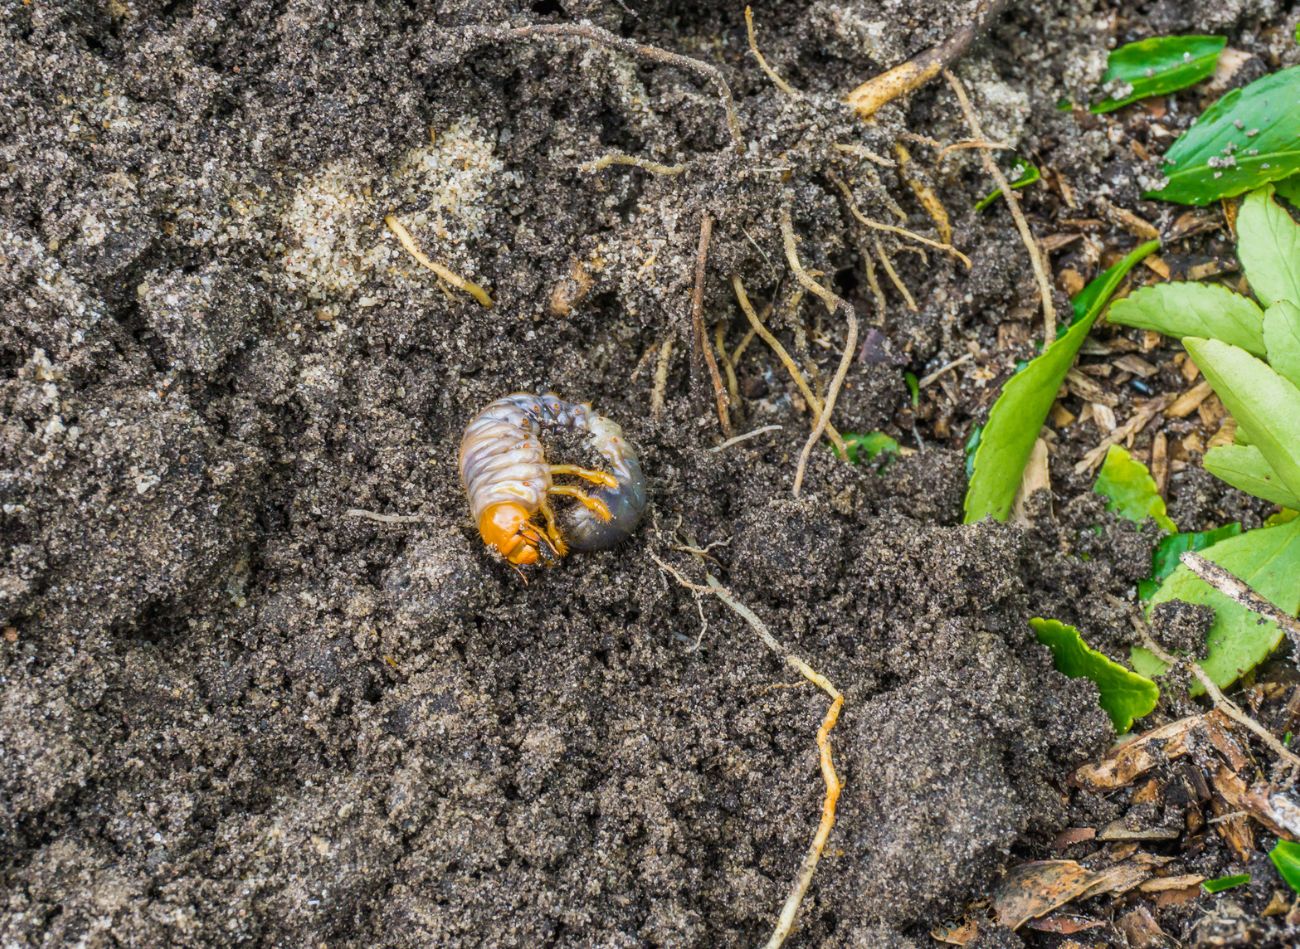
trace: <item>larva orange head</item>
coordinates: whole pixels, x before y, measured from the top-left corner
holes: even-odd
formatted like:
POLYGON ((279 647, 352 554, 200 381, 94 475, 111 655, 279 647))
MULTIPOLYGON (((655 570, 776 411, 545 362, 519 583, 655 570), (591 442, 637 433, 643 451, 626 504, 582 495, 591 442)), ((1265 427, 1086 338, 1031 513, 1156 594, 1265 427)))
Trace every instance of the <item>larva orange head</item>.
POLYGON ((529 512, 521 505, 513 503, 501 503, 489 507, 483 512, 478 525, 482 538, 486 544, 497 549, 508 562, 516 566, 536 564, 540 558, 539 545, 544 542, 536 526, 531 523, 529 512))

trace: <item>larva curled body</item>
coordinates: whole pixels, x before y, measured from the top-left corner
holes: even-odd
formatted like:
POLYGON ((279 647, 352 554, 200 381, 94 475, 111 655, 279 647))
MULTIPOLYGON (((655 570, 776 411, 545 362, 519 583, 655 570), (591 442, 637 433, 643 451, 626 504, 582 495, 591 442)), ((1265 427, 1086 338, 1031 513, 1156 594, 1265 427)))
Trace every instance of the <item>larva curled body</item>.
POLYGON ((472 515, 485 542, 516 566, 537 563, 546 547, 562 557, 569 549, 581 551, 606 549, 625 539, 637 525, 645 505, 645 485, 637 454, 624 438, 620 427, 585 404, 568 402, 552 394, 515 393, 496 400, 483 409, 467 426, 459 451, 461 478, 469 499, 472 515), (566 429, 588 434, 591 447, 609 463, 610 472, 592 471, 571 465, 549 464, 540 436, 548 429, 566 429), (569 496, 579 502, 560 522, 549 505, 549 495, 569 496), (595 485, 588 493, 553 481, 556 474, 576 475, 595 485), (532 520, 540 513, 545 521, 540 525, 532 520))

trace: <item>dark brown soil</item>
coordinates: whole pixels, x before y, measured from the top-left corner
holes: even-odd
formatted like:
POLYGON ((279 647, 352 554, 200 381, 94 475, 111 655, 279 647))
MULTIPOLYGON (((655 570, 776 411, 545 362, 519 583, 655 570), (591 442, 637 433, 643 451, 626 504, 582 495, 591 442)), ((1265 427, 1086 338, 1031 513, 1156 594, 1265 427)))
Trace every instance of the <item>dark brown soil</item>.
MULTIPOLYGON (((1097 432, 1062 440, 1055 504, 1031 528, 960 524, 964 437, 1036 331, 1036 292, 1006 212, 967 211, 988 188, 972 151, 945 160, 913 146, 948 207, 972 271, 933 251, 925 261, 890 244, 918 311, 891 290, 883 322, 874 311, 859 257, 871 234, 856 230, 831 177, 852 180, 864 213, 892 219, 859 159, 831 147, 847 141, 887 154, 905 128, 951 142, 968 134, 947 88, 932 85, 867 127, 835 102, 858 81, 938 40, 975 5, 969 0, 792 3, 756 13, 763 51, 805 99, 777 92, 748 55, 740 4, 598 2, 296 3, 132 0, 103 4, 6 3, 0 28, 0 617, 0 939, 7 945, 755 945, 765 940, 814 829, 823 793, 813 738, 827 699, 786 670, 719 601, 697 602, 650 559, 653 552, 698 582, 700 566, 673 545, 717 542, 712 569, 794 649, 845 693, 834 753, 846 786, 835 831, 799 918, 798 945, 915 946, 1013 858, 1065 825, 1065 775, 1113 737, 1090 684, 1056 674, 1025 620, 1047 614, 1117 638, 1126 622, 1102 594, 1127 597, 1146 570, 1153 534, 1109 516, 1069 469, 1097 432), (617 551, 572 558, 524 583, 487 554, 469 522, 454 463, 463 425, 483 403, 515 390, 554 390, 614 417, 641 450, 652 499, 643 528, 617 551), (759 302, 790 297, 776 210, 790 199, 805 265, 826 273, 859 310, 867 337, 835 416, 841 431, 887 430, 915 452, 875 472, 815 451, 801 499, 790 488, 808 416, 780 364, 757 342, 741 363, 737 428, 784 427, 723 451, 707 377, 691 357, 689 294, 702 213, 714 215, 705 311, 734 347, 746 328, 727 279, 738 272, 759 302), (583 20, 718 65, 735 93, 747 151, 733 150, 715 89, 695 75, 574 39, 501 40, 500 25, 583 20), (389 210, 404 218, 429 255, 490 288, 494 310, 438 286, 383 229, 389 210), (578 166, 611 150, 689 166, 680 177, 578 166), (902 373, 924 374, 969 350, 979 355, 912 407, 902 373), (662 417, 650 413, 656 345, 675 339, 662 417), (562 314, 547 302, 591 278, 591 289, 562 314), (350 508, 419 518, 393 525, 348 515, 350 508), (999 347, 998 326, 1023 323, 1022 346, 999 347)), ((1143 167, 1092 118, 1055 108, 1062 95, 1082 100, 1104 66, 1108 5, 1064 2, 1014 10, 960 64, 989 133, 1067 177, 1086 206, 1067 212, 1046 188, 1025 195, 1034 220, 1093 214, 1095 198, 1135 207, 1143 167)), ((1224 32, 1255 57, 1235 82, 1273 67, 1281 40, 1272 3, 1156 3, 1141 31, 1224 32)), ((807 304, 770 320, 792 347, 802 321, 824 380, 843 345, 843 319, 807 304)), ((1189 469, 1169 486, 1176 517, 1227 510, 1226 492, 1189 469)), ((933 231, 904 182, 878 171, 916 230, 933 231)))

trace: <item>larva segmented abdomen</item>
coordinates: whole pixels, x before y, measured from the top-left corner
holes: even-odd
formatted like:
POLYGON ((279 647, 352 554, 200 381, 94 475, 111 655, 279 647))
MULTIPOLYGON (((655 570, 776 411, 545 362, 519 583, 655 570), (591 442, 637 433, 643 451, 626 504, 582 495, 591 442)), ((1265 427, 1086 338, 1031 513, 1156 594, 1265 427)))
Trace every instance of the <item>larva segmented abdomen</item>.
POLYGON ((522 505, 531 516, 539 511, 551 486, 550 468, 538 434, 544 429, 561 428, 589 433, 592 447, 608 462, 618 486, 595 488, 589 494, 605 502, 612 516, 607 522, 585 507, 577 506, 564 517, 564 536, 574 550, 608 549, 628 536, 638 523, 646 501, 644 479, 637 456, 617 424, 593 411, 587 404, 569 402, 551 394, 515 393, 490 403, 467 427, 460 449, 460 471, 476 523, 491 505, 511 502, 522 505))

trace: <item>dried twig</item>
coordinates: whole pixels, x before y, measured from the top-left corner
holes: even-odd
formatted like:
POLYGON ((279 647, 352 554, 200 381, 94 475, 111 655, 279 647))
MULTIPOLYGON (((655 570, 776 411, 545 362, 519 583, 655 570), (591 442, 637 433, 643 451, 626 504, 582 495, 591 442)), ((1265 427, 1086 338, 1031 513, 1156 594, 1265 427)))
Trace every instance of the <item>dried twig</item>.
POLYGON ((1283 630, 1292 643, 1295 650, 1300 654, 1300 621, 1283 610, 1257 592, 1246 583, 1220 565, 1193 551, 1188 551, 1180 556, 1181 563, 1213 588, 1245 609, 1274 623, 1283 630))
MULTIPOLYGON (((868 80, 853 90, 846 99, 846 103, 855 109, 861 118, 867 119, 887 103, 918 88, 961 57, 976 38, 1006 6, 1008 0, 983 0, 974 13, 970 23, 958 30, 945 41, 868 80)), ((976 133, 975 138, 984 138, 976 133)))
MULTIPOLYGON (((981 160, 986 170, 999 186, 1026 248, 1038 285, 1044 321, 1044 345, 1050 345, 1056 338, 1056 316, 1051 287, 1041 251, 1024 215, 1019 197, 1012 188, 1009 181, 986 149, 979 149, 981 160)), ((951 71, 944 69, 944 74, 958 100, 974 139, 981 141, 985 138, 977 115, 960 80, 951 71)))
POLYGON ((854 143, 834 143, 833 148, 838 151, 860 157, 883 167, 893 168, 897 165, 895 161, 881 155, 865 146, 854 143))
POLYGON ((489 294, 479 285, 461 277, 443 265, 428 258, 420 249, 409 232, 394 214, 385 215, 384 221, 389 230, 395 235, 402 246, 419 264, 431 271, 442 280, 469 294, 482 306, 489 309, 494 305, 489 294))
POLYGON ((651 173, 666 176, 675 176, 682 173, 687 169, 685 164, 666 165, 647 159, 622 153, 610 153, 594 160, 580 165, 580 169, 587 172, 596 172, 614 165, 621 165, 634 166, 651 173))
POLYGON ((731 90, 722 73, 716 67, 697 59, 624 38, 589 23, 560 23, 556 24, 536 24, 500 31, 489 29, 478 31, 480 35, 490 38, 517 39, 546 38, 578 38, 605 45, 631 55, 683 69, 706 79, 715 84, 726 115, 726 124, 734 145, 738 151, 744 151, 744 139, 731 90))
POLYGON ((971 353, 967 353, 962 356, 947 363, 924 377, 918 381, 918 389, 924 389, 935 382, 945 374, 955 368, 964 364, 974 358, 971 353))
POLYGON ((770 424, 733 437, 712 448, 707 450, 714 453, 720 452, 730 447, 741 443, 768 432, 781 430, 782 426, 778 424, 770 424))
POLYGON ((751 8, 747 5, 745 9, 745 17, 748 37, 749 47, 760 67, 772 82, 783 92, 793 98, 802 99, 802 93, 792 87, 776 73, 759 50, 757 44, 756 35, 751 8))
POLYGON ((1111 432, 1095 447, 1088 452, 1076 465, 1073 471, 1077 474, 1082 474, 1092 469, 1102 462, 1110 446, 1134 437, 1168 406, 1174 398, 1170 393, 1151 399, 1140 405, 1128 421, 1111 432))
POLYGON ((827 390, 824 409, 819 411, 812 431, 802 450, 796 470, 793 488, 794 497, 799 496, 806 467, 812 449, 827 428, 834 405, 851 363, 857 339, 858 321, 852 306, 831 291, 823 287, 810 277, 799 262, 793 229, 788 197, 780 212, 780 223, 787 260, 799 283, 823 301, 830 312, 837 308, 844 310, 847 323, 846 341, 839 365, 827 390))
POLYGON ((691 312, 694 343, 706 362, 715 396, 716 409, 723 432, 728 437, 733 433, 728 411, 729 399, 723 385, 714 353, 706 334, 703 318, 704 288, 707 266, 708 252, 713 226, 713 217, 707 212, 702 215, 695 270, 694 285, 691 300, 691 312))
POLYGON ((403 515, 385 514, 357 508, 350 508, 345 511, 345 516, 372 521, 388 525, 401 525, 413 523, 423 523, 427 519, 421 515, 403 515))
MULTIPOLYGON (((732 275, 733 289, 739 304, 749 321, 754 332, 767 343, 790 374, 810 408, 817 414, 822 414, 822 403, 813 392, 802 372, 784 347, 766 327, 753 307, 738 275, 732 275)), ((845 453, 845 444, 839 432, 828 422, 826 432, 842 457, 845 453)), ((738 345, 737 353, 741 352, 738 345)))

